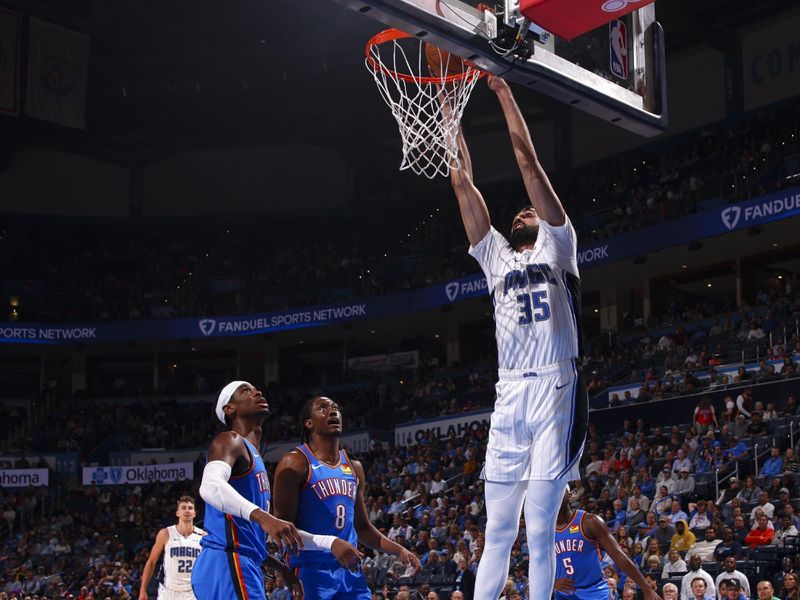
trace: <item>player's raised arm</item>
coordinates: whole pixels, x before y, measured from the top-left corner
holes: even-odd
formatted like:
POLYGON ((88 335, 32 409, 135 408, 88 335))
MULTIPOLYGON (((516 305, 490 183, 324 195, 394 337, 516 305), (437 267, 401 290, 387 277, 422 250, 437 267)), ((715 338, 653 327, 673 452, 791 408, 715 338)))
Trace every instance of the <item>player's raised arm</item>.
POLYGON ((418 557, 410 551, 381 534, 370 521, 366 508, 364 500, 365 473, 363 467, 359 461, 353 460, 351 464, 358 479, 358 486, 354 513, 355 526, 359 542, 373 549, 397 556, 403 564, 413 566, 416 572, 420 571, 421 565, 418 557))
MULTIPOLYGON (((308 479, 308 464, 305 458, 296 450, 292 450, 283 457, 276 468, 274 480, 273 511, 276 517, 291 522, 296 521, 300 489, 308 479)), ((305 550, 325 550, 331 552, 341 566, 354 571, 360 570, 360 565, 363 555, 348 542, 337 537, 313 534, 298 529, 299 534, 303 541, 305 550)))
POLYGON ((663 600, 649 585, 639 569, 622 550, 617 542, 611 534, 606 524, 595 515, 587 513, 584 518, 584 527, 587 534, 598 542, 615 564, 632 580, 640 587, 646 600, 663 600))
POLYGON ((522 175, 529 198, 539 217, 552 226, 562 226, 566 220, 566 215, 562 205, 538 159, 529 131, 511 91, 507 83, 501 78, 489 74, 487 82, 489 86, 497 95, 504 113, 509 131, 515 156, 522 175))
POLYGON ((148 600, 147 588, 153 575, 157 563, 162 553, 169 538, 169 534, 166 528, 162 528, 158 533, 154 544, 151 550, 142 572, 139 595, 139 600, 148 600))
POLYGON ((229 480, 235 468, 239 472, 246 472, 251 459, 241 435, 233 431, 220 433, 213 441, 208 452, 208 462, 205 467, 199 492, 202 498, 221 512, 255 522, 280 545, 291 550, 296 554, 304 544, 293 524, 276 518, 245 498, 230 485, 229 480))
POLYGON ((456 195, 460 211, 469 242, 473 246, 477 245, 488 233, 491 225, 488 209, 481 193, 474 184, 470 154, 462 131, 459 131, 458 138, 459 156, 461 164, 461 169, 451 169, 451 183, 456 195))

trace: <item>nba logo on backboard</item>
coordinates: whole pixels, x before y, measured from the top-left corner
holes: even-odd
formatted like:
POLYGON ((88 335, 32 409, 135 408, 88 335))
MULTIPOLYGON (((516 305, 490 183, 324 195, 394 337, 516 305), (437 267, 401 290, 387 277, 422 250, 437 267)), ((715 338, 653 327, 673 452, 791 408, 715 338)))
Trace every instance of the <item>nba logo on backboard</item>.
POLYGON ((617 19, 609 22, 610 71, 617 77, 623 79, 627 79, 628 75, 627 32, 626 27, 623 21, 617 19))

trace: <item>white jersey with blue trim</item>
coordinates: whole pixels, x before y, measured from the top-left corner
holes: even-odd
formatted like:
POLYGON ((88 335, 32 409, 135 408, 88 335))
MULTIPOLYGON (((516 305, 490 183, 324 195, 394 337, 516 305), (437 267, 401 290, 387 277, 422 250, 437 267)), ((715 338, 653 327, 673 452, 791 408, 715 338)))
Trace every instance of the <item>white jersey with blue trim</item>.
POLYGON ((163 600, 169 596, 168 592, 192 593, 191 574, 195 561, 201 550, 200 542, 205 532, 201 529, 195 527, 190 535, 184 536, 175 525, 167 527, 168 537, 164 550, 163 571, 164 579, 160 586, 159 598, 163 600))
POLYGON ((493 301, 498 353, 498 368, 503 369, 534 369, 580 356, 580 282, 576 257, 577 237, 568 217, 564 225, 553 226, 540 219, 538 237, 532 249, 519 252, 514 250, 504 236, 492 227, 484 238, 469 249, 469 253, 478 261, 487 279, 488 289, 493 301))

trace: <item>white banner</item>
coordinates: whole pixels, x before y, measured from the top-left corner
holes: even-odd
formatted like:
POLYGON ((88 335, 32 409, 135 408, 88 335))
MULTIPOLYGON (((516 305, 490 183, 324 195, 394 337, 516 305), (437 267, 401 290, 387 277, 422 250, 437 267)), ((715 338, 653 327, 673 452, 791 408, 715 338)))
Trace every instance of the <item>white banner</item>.
POLYGON ((82 485, 89 485, 95 482, 99 485, 114 485, 158 483, 192 480, 194 476, 194 466, 192 462, 183 462, 141 466, 112 466, 84 467, 82 471, 82 485))
POLYGON ((85 107, 90 37, 31 17, 29 29, 28 81, 27 86, 26 114, 32 117, 53 122, 68 127, 85 129, 85 107))
POLYGON ((16 116, 19 114, 19 81, 21 14, 0 8, 0 113, 16 116))
POLYGON ((419 354, 416 350, 391 354, 373 355, 348 359, 348 368, 354 370, 371 370, 401 368, 417 368, 419 365, 419 354))
POLYGON ((441 440, 449 437, 453 431, 459 437, 463 436, 467 431, 489 426, 491 411, 477 412, 462 414, 451 417, 422 421, 395 427, 395 443, 399 446, 404 446, 410 443, 416 444, 420 440, 429 432, 433 433, 434 437, 441 440))
POLYGON ((47 486, 49 483, 49 473, 48 469, 4 469, 0 471, 0 487, 5 488, 14 488, 34 486, 47 486))

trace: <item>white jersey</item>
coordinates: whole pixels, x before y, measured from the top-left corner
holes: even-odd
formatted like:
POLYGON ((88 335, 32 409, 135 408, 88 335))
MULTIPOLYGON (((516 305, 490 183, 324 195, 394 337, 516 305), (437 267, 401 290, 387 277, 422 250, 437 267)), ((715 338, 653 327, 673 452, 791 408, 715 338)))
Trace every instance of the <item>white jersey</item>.
POLYGON ((168 600, 172 598, 193 598, 191 582, 191 574, 195 561, 201 550, 200 541, 205 532, 196 527, 190 535, 185 537, 178 531, 177 527, 175 525, 167 527, 168 537, 164 550, 163 570, 164 579, 159 588, 159 600, 168 600))
POLYGON ((492 227, 485 237, 468 251, 478 261, 487 279, 488 289, 493 301, 499 369, 531 369, 554 364, 580 356, 580 283, 576 255, 577 241, 575 232, 568 218, 566 224, 557 227, 540 220, 538 237, 532 249, 519 252, 514 250, 504 236, 492 227))

